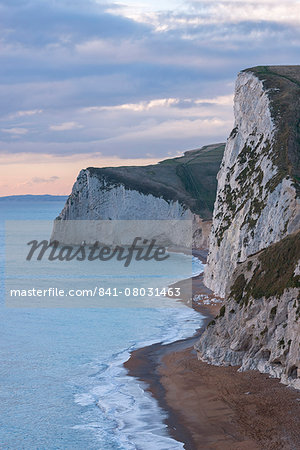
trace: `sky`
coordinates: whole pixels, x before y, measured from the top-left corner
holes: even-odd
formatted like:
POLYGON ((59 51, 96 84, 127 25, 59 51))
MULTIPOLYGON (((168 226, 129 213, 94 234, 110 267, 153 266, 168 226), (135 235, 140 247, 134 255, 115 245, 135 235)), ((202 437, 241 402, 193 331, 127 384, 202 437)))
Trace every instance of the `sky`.
POLYGON ((240 70, 257 65, 298 64, 300 52, 300 1, 256 0, 190 0, 153 0, 112 2, 99 0, 0 0, 0 195, 27 194, 69 194, 80 169, 92 166, 108 166, 150 164, 211 143, 225 142, 233 125, 233 95, 236 76, 240 70))

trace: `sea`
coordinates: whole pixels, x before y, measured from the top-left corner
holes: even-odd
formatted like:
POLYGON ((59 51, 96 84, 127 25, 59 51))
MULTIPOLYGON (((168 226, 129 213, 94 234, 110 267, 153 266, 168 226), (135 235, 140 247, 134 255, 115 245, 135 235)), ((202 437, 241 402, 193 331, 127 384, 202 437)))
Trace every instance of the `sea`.
MULTIPOLYGON (((145 384, 129 376, 122 364, 130 357, 130 352, 138 348, 155 343, 169 343, 192 335, 201 323, 201 316, 190 308, 176 305, 165 308, 146 307, 118 308, 6 308, 4 298, 5 245, 5 220, 53 220, 64 206, 65 198, 33 197, 0 199, 0 301, 0 445, 0 449, 90 449, 111 450, 124 449, 163 450, 183 449, 183 444, 170 437, 165 424, 166 412, 160 408, 156 400, 147 392, 145 384)), ((198 259, 193 258, 193 275, 202 272, 203 266, 198 259)))

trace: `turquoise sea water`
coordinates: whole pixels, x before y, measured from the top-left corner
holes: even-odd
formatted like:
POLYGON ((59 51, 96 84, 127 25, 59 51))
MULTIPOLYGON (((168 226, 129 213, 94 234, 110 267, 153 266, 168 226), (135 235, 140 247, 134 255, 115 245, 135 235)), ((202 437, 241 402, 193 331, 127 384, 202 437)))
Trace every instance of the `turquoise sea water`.
MULTIPOLYGON (((165 414, 150 395, 144 392, 144 385, 127 376, 122 364, 127 359, 131 350, 156 342, 168 342, 191 335, 199 326, 200 316, 192 310, 187 308, 163 308, 65 309, 9 309, 4 306, 4 220, 52 220, 63 207, 64 201, 37 201, 7 200, 0 203, 0 273, 1 277, 0 338, 0 449, 7 449, 151 449, 155 450, 184 448, 181 444, 168 437, 163 421, 165 414)), ((201 271, 201 263, 194 261, 196 271, 201 271)))

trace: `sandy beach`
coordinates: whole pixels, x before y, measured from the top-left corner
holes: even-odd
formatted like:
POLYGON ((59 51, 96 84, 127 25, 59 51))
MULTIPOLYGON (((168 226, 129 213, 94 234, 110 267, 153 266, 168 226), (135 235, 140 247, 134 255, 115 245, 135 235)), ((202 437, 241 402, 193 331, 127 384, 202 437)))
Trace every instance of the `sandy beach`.
MULTIPOLYGON (((192 306, 204 316, 201 327, 193 337, 166 345, 156 344, 134 351, 125 365, 130 376, 134 376, 148 385, 148 390, 155 397, 162 408, 168 412, 166 423, 170 434, 177 440, 184 443, 184 448, 190 450, 207 449, 224 450, 265 449, 300 449, 300 392, 288 388, 266 375, 253 371, 241 373, 237 372, 238 367, 221 367, 211 366, 198 360, 193 348, 194 344, 209 321, 217 314, 221 304, 206 304, 213 294, 202 284, 202 275, 193 278, 193 295, 199 299, 192 306)), ((195 256, 205 261, 205 251, 195 256)), ((183 291, 186 282, 182 281, 183 291)))

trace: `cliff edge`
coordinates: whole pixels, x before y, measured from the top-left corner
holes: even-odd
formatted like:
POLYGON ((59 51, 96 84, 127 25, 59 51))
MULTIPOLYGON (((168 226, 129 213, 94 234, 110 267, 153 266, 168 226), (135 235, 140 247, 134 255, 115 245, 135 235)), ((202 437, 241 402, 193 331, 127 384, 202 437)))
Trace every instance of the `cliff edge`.
POLYGON ((216 176, 224 153, 225 144, 217 144, 186 152, 182 157, 168 159, 155 165, 143 166, 95 168, 89 168, 81 170, 65 206, 59 216, 57 220, 140 220, 189 219, 193 221, 193 245, 197 248, 207 248, 213 209, 217 186, 216 176))
POLYGON ((235 116, 235 126, 227 142, 218 178, 217 198, 215 202, 208 260, 204 278, 207 286, 226 299, 220 313, 207 329, 196 346, 199 359, 215 364, 240 365, 242 370, 256 369, 280 378, 282 382, 300 388, 300 296, 299 292, 300 222, 299 180, 300 168, 300 66, 272 66, 247 69, 239 74, 236 83, 234 108, 235 116))
POLYGON ((216 201, 214 208, 212 231, 210 238, 210 252, 205 273, 205 284, 218 295, 224 298, 227 284, 237 264, 246 260, 248 256, 278 241, 287 235, 299 229, 300 213, 299 193, 300 167, 299 145, 300 139, 300 66, 278 67, 261 67, 247 70, 240 73, 237 78, 234 103, 235 125, 227 142, 221 167, 218 176, 218 185, 216 201))

